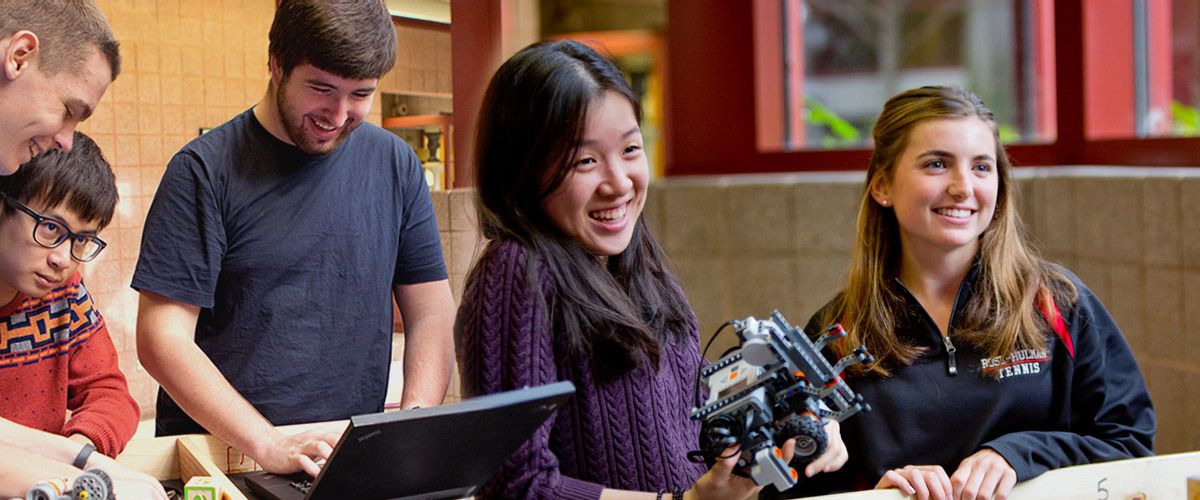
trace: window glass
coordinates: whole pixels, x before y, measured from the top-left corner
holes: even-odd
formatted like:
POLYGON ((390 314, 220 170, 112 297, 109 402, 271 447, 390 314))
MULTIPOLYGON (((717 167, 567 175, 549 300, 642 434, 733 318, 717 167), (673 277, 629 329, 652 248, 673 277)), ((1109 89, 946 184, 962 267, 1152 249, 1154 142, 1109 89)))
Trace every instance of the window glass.
POLYGON ((1085 116, 1087 138, 1095 140, 1167 137, 1192 137, 1200 135, 1200 17, 1200 6, 1194 1, 1169 1, 1131 0, 1117 4, 1117 8, 1084 8, 1086 77, 1085 84, 1086 105, 1085 116))
POLYGON ((995 113, 1005 144, 1053 142, 1054 138, 1053 51, 1039 51, 1039 41, 1053 36, 1053 4, 1048 0, 781 0, 764 7, 781 10, 775 18, 784 20, 776 40, 759 36, 755 44, 780 43, 782 58, 780 71, 756 71, 782 80, 778 103, 757 101, 756 112, 760 114, 758 132, 780 137, 760 137, 759 148, 784 150, 868 148, 872 125, 886 100, 899 92, 924 85, 959 85, 979 94, 995 113), (776 120, 781 127, 769 126, 776 120))
POLYGON ((1142 8, 1147 9, 1145 32, 1148 36, 1147 51, 1143 56, 1150 76, 1145 83, 1149 88, 1148 92, 1150 103, 1143 116, 1143 128, 1147 135, 1193 137, 1200 136, 1200 3, 1193 0, 1173 0, 1169 2, 1150 2, 1142 8), (1160 85, 1155 85, 1154 78, 1156 74, 1167 81, 1160 85), (1167 75, 1155 71, 1156 66, 1167 67, 1167 75), (1164 98, 1158 98, 1155 88, 1160 93, 1170 93, 1164 98), (1169 36, 1163 36, 1162 30, 1169 30, 1169 36))

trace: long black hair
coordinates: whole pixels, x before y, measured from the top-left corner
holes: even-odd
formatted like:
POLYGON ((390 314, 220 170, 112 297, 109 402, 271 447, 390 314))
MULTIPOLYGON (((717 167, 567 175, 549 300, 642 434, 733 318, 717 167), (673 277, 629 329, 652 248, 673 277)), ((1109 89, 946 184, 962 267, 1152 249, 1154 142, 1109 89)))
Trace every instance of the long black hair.
POLYGON ((586 45, 572 41, 542 41, 526 47, 503 64, 494 75, 485 94, 477 124, 475 162, 478 189, 477 208, 483 236, 490 240, 516 240, 530 252, 530 283, 536 285, 534 259, 544 260, 558 296, 542 305, 551 304, 550 316, 556 334, 568 335, 569 345, 579 354, 593 357, 601 377, 623 374, 644 361, 657 368, 660 342, 685 337, 694 319, 686 300, 663 259, 662 251, 639 216, 629 245, 622 253, 608 258, 606 263, 560 230, 543 210, 541 201, 561 186, 573 170, 586 121, 588 105, 607 92, 614 92, 629 101, 640 124, 642 113, 639 100, 615 65, 586 45))

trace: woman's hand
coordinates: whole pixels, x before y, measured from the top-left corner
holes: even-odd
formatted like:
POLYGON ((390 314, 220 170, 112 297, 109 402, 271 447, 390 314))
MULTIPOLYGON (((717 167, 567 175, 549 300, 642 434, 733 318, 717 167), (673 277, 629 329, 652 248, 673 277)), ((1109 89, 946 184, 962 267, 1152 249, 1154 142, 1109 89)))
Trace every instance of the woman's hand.
MULTIPOLYGON (((684 500, 742 500, 757 493, 762 487, 755 484, 751 478, 737 475, 733 473, 739 459, 739 449, 736 445, 727 448, 721 458, 717 460, 709 471, 696 481, 692 488, 684 494, 684 500)), ((794 439, 789 439, 781 448, 785 463, 790 461, 794 453, 795 443, 794 439)))
POLYGON ((1006 500, 1009 493, 1016 483, 1016 472, 1001 455, 992 449, 983 449, 963 460, 950 479, 953 490, 953 498, 957 500, 983 500, 990 499, 995 495, 996 500, 1006 500))
POLYGON ((910 465, 900 469, 894 469, 886 472, 876 485, 874 489, 898 489, 909 495, 914 495, 920 500, 949 500, 954 492, 948 475, 941 466, 916 466, 910 465))
POLYGON ((827 437, 826 451, 819 457, 805 467, 805 476, 811 477, 818 473, 824 472, 826 473, 838 470, 848 461, 848 452, 840 435, 840 422, 831 418, 824 426, 827 437))

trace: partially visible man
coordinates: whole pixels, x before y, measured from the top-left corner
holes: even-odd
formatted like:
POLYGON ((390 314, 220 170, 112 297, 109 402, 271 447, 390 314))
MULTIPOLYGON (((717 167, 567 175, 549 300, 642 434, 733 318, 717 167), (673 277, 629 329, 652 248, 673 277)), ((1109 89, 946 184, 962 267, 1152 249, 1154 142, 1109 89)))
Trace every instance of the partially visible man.
POLYGON ((429 192, 417 157, 399 137, 365 122, 379 78, 391 68, 396 58, 396 33, 382 0, 327 1, 283 0, 278 7, 269 35, 270 84, 263 99, 254 107, 189 143, 171 159, 147 216, 139 259, 131 285, 141 293, 137 329, 140 362, 161 384, 156 415, 158 435, 208 431, 246 453, 268 472, 318 471, 315 461, 328 456, 342 429, 332 426, 291 437, 283 434, 274 425, 338 420, 383 409, 391 357, 393 297, 405 324, 403 407, 440 405, 453 367, 452 328, 454 309, 429 192))
POLYGON ((54 148, 70 150, 76 125, 90 116, 108 87, 121 71, 118 44, 104 15, 92 0, 0 0, 0 106, 0 175, 9 175, 39 152, 54 148))

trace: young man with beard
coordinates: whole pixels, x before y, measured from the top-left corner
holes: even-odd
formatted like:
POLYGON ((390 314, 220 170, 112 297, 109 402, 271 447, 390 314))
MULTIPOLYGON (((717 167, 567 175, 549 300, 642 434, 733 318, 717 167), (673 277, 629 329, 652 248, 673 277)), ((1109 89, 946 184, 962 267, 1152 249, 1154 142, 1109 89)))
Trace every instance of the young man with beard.
POLYGON ((118 44, 104 15, 92 0, 0 0, 0 136, 0 175, 9 175, 38 153, 53 148, 69 150, 76 125, 90 116, 108 87, 121 70, 118 44))
POLYGON ((440 405, 449 380, 453 356, 451 333, 454 310, 430 196, 416 155, 400 138, 364 122, 379 79, 396 61, 396 34, 389 14, 380 0, 349 1, 285 0, 279 5, 269 36, 271 83, 259 104, 186 145, 170 162, 148 214, 132 286, 141 292, 137 332, 140 361, 161 384, 157 409, 158 435, 208 431, 246 453, 268 472, 319 472, 315 462, 328 456, 342 429, 331 426, 288 437, 275 425, 336 420, 383 410, 391 353, 393 295, 405 322, 403 407, 440 405))

